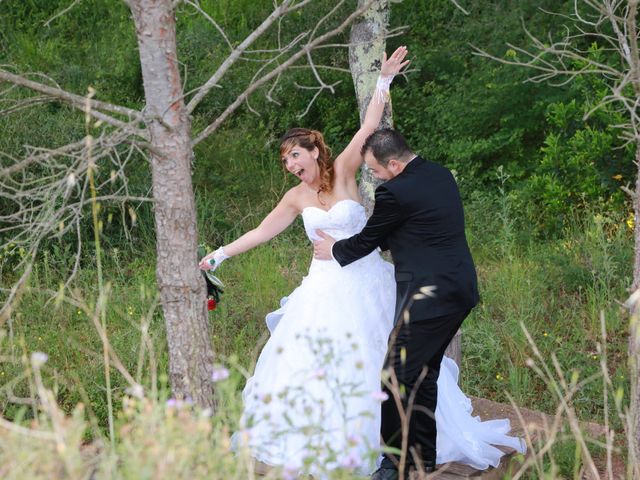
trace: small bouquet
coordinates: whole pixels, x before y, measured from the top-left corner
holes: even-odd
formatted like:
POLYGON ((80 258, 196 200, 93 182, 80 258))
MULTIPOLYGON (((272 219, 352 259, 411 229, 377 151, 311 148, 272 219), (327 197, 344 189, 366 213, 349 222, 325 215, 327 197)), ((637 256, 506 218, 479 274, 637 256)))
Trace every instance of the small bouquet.
MULTIPOLYGON (((221 295, 224 291, 224 285, 221 280, 214 275, 212 271, 200 270, 205 280, 207 288, 207 307, 209 311, 214 310, 217 306, 219 304, 221 295)), ((199 258, 206 255, 206 250, 203 246, 199 246, 198 251, 199 258)))

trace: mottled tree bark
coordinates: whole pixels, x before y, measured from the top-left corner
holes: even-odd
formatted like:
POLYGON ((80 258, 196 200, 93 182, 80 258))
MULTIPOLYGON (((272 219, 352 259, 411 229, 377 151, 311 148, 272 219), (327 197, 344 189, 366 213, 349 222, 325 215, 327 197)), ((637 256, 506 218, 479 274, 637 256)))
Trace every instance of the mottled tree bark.
MULTIPOLYGON (((377 81, 381 65, 381 61, 386 45, 385 35, 389 20, 389 0, 376 0, 358 22, 353 24, 350 34, 349 63, 358 103, 361 124, 377 81)), ((375 188, 379 183, 364 166, 361 170, 360 194, 368 215, 372 213, 375 188)), ((392 127, 392 111, 390 102, 386 107, 381 123, 381 127, 392 127)), ((358 4, 359 8, 365 5, 366 0, 359 0, 358 4)))
POLYGON ((150 135, 153 196, 154 200, 157 254, 156 274, 166 326, 169 355, 170 384, 174 395, 190 398, 201 406, 213 406, 213 385, 211 377, 214 355, 210 339, 205 300, 206 296, 205 286, 197 266, 197 233, 196 214, 191 175, 191 122, 184 103, 176 51, 175 13, 172 0, 128 0, 135 23, 146 101, 145 114, 150 135))

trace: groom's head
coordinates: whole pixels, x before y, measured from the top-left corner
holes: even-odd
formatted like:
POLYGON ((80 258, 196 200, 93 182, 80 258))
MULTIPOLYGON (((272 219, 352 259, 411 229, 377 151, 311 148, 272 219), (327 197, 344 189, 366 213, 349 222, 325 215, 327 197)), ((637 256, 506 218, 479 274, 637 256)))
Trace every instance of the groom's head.
POLYGON ((406 165, 415 155, 408 146, 403 136, 393 129, 386 128, 373 132, 366 140, 362 147, 361 152, 365 162, 375 178, 383 180, 388 180, 395 177, 403 171, 406 165))

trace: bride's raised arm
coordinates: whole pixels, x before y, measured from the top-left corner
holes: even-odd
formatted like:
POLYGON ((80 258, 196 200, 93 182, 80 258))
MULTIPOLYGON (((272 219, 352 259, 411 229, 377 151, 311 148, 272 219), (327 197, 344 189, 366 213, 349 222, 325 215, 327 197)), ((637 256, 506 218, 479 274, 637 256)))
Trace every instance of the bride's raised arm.
POLYGON ((385 105, 389 97, 389 87, 394 76, 402 70, 410 61, 404 60, 408 52, 406 46, 400 46, 389 58, 384 54, 380 74, 374 91, 366 111, 362 125, 345 149, 334 161, 334 168, 337 180, 355 178, 355 173, 362 163, 361 148, 367 137, 377 129, 382 117, 385 105))

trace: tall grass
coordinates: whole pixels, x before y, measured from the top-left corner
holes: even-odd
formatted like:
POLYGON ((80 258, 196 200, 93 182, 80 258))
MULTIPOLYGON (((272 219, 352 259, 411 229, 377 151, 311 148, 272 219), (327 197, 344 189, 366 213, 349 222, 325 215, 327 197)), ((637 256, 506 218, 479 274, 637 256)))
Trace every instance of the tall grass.
MULTIPOLYGON (((267 333, 262 321, 266 313, 276 308, 280 297, 287 294, 299 283, 309 261, 310 245, 301 238, 302 230, 298 224, 287 235, 242 256, 227 260, 218 273, 228 285, 219 308, 210 313, 215 349, 221 361, 237 367, 231 381, 218 389, 220 408, 215 417, 204 419, 197 410, 169 411, 165 408, 167 359, 163 324, 158 311, 155 289, 153 250, 143 259, 131 259, 118 248, 105 250, 104 270, 109 289, 104 311, 111 347, 136 382, 144 385, 145 399, 138 399, 127 394, 130 382, 114 368, 112 388, 117 416, 114 447, 105 442, 108 419, 101 340, 91 316, 101 296, 94 269, 83 267, 69 301, 57 302, 50 300, 63 269, 65 250, 49 251, 35 269, 28 289, 12 322, 4 331, 0 369, 0 398, 3 414, 17 427, 47 428, 28 356, 35 351, 47 352, 49 360, 38 370, 69 430, 67 448, 79 452, 71 461, 62 457, 56 448, 40 438, 38 451, 46 465, 41 472, 23 470, 31 457, 24 452, 11 458, 8 476, 42 478, 54 471, 76 471, 64 462, 77 462, 81 472, 98 469, 105 478, 134 478, 136 471, 151 478, 181 474, 185 461, 210 476, 222 468, 232 478, 250 475, 251 463, 243 464, 224 448, 239 416, 239 392, 244 374, 249 373, 267 333), (140 444, 152 449, 140 454, 140 444)), ((480 245, 478 235, 472 236, 480 278, 482 302, 463 326, 462 386, 467 393, 555 414, 558 410, 558 395, 549 394, 550 382, 528 364, 538 351, 542 359, 554 358, 568 385, 575 378, 570 405, 577 420, 607 422, 612 430, 620 432, 626 424, 616 408, 624 410, 629 394, 629 375, 626 363, 627 322, 615 299, 624 298, 630 236, 623 221, 589 214, 578 217, 563 239, 547 244, 531 242, 513 249, 503 256, 480 245), (606 358, 603 349, 600 311, 608 334, 606 358), (601 377, 605 360, 609 385, 592 379, 601 377)), ((533 479, 542 470, 552 478, 570 476, 586 462, 574 432, 552 425, 557 431, 539 436, 536 463, 526 463, 533 479)), ((1 446, 7 456, 24 449, 32 434, 18 429, 1 446)), ((602 447, 603 440, 590 439, 589 448, 595 448, 594 460, 600 467, 609 447, 614 457, 626 451, 618 442, 602 447)), ((245 229, 263 215, 259 210, 237 221, 237 230, 245 229)), ((200 199, 201 211, 213 208, 200 199)))
MULTIPOLYGON (((615 374, 613 379, 628 394, 629 377, 626 368, 628 330, 626 316, 620 302, 628 296, 626 289, 631 282, 632 231, 627 225, 625 212, 604 214, 590 211, 576 212, 561 238, 553 240, 537 240, 512 206, 509 193, 508 176, 500 167, 496 173, 499 184, 498 195, 472 195, 467 205, 470 241, 479 275, 481 302, 463 326, 463 350, 462 383, 466 392, 507 402, 507 391, 518 405, 549 412, 554 408, 551 398, 543 394, 545 386, 525 364, 532 353, 520 324, 524 325, 546 358, 555 355, 564 369, 588 376, 598 371, 600 358, 597 347, 601 335, 600 316, 604 311, 609 339, 609 366, 615 374)), ((605 410, 601 385, 584 385, 574 404, 581 418, 602 422, 605 410)))

